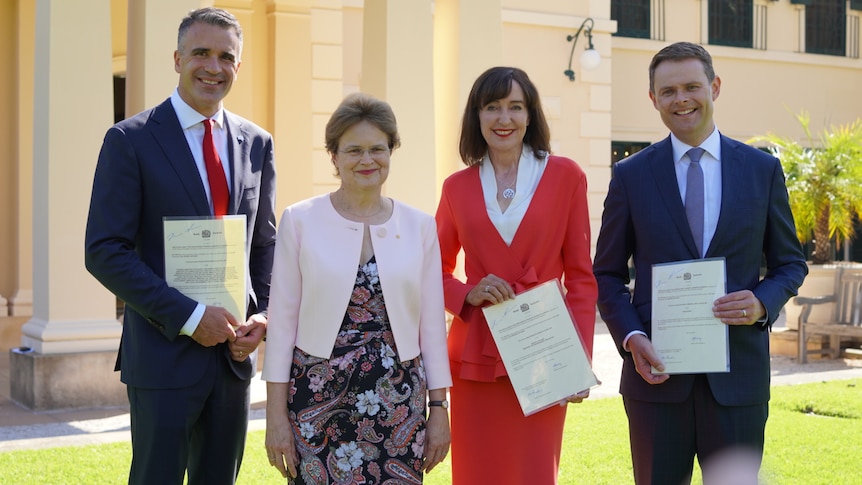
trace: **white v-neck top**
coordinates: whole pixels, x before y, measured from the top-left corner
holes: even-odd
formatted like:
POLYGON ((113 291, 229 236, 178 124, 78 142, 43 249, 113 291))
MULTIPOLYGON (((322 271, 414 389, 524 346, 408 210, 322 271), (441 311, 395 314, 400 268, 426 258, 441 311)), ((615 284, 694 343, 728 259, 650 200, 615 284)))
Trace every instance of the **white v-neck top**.
POLYGON ((489 218, 506 244, 510 245, 519 226, 529 206, 541 178, 547 166, 548 154, 544 155, 541 159, 536 158, 531 147, 524 144, 518 166, 518 173, 515 188, 515 195, 504 213, 497 202, 497 194, 498 188, 494 170, 487 153, 479 166, 479 170, 486 208, 489 218))

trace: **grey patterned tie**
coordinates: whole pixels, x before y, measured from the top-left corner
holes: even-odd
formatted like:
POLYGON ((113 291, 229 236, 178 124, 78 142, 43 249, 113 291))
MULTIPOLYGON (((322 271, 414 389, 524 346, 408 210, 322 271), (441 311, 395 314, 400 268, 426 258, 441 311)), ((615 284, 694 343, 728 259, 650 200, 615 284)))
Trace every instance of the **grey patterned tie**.
POLYGON ((702 148, 692 148, 687 153, 690 159, 690 163, 687 172, 687 176, 685 202, 685 209, 690 228, 698 250, 698 257, 703 257, 704 213, 704 178, 702 168, 699 162, 704 151, 702 148))

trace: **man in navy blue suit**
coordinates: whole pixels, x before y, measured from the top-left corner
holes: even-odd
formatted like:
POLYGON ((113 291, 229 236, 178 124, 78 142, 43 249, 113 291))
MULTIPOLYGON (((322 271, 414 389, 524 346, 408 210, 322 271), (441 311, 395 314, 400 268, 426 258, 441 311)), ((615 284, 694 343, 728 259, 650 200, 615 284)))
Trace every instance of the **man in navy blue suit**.
POLYGON ((240 467, 247 428, 250 380, 255 371, 256 349, 265 334, 275 231, 274 203, 275 181, 272 138, 265 130, 221 107, 241 66, 242 30, 235 17, 222 9, 206 8, 190 12, 180 24, 174 60, 179 85, 169 99, 108 129, 97 163, 86 231, 85 263, 89 272, 126 303, 117 367, 129 394, 133 454, 129 484, 182 484, 187 471, 189 484, 234 484, 240 467), (247 315, 234 315, 224 308, 195 301, 165 282, 164 217, 189 218, 237 214, 247 216, 248 302, 247 315))
POLYGON ((762 458, 770 381, 768 332, 786 301, 796 293, 808 271, 796 233, 780 162, 766 153, 721 135, 713 122, 713 103, 719 95, 721 82, 715 74, 710 54, 697 44, 682 42, 667 46, 655 55, 649 67, 650 83, 649 96, 671 135, 615 165, 605 204, 593 268, 599 287, 598 307, 624 359, 620 387, 628 417, 634 476, 637 484, 689 484, 696 454, 708 481, 711 459, 718 463, 723 455, 741 453, 748 458, 754 478, 762 458), (654 264, 703 258, 725 258, 727 293, 713 302, 713 315, 728 326, 730 372, 724 373, 666 375, 652 372, 651 366, 663 371, 663 365, 651 343, 651 269, 654 264), (693 187, 703 195, 698 216, 703 226, 696 242, 683 202, 693 187), (692 162, 688 150, 699 146, 702 181, 688 182, 687 171, 692 162), (628 260, 633 257, 636 283, 630 290, 628 260), (761 262, 765 262, 767 272, 761 277, 761 262))

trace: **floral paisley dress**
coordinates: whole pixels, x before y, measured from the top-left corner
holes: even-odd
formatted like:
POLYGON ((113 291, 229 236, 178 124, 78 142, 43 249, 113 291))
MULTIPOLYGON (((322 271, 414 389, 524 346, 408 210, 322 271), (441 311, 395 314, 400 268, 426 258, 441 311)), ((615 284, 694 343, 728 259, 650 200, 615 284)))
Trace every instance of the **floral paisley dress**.
POLYGON ((301 462, 297 468, 298 476, 291 484, 421 484, 425 429, 425 404, 426 386, 425 375, 420 356, 406 362, 399 362, 378 276, 376 261, 373 257, 369 262, 359 267, 354 289, 330 359, 314 357, 297 348, 294 352, 289 389, 289 414, 301 462))

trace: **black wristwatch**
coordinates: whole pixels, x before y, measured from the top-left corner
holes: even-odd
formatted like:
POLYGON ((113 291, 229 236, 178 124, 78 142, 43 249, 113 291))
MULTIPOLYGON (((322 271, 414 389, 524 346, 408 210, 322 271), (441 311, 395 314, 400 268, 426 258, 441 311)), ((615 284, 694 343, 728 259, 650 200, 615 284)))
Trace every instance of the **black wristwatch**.
POLYGON ((446 400, 438 400, 436 401, 429 401, 428 404, 429 407, 441 407, 445 409, 449 409, 449 402, 446 400))

